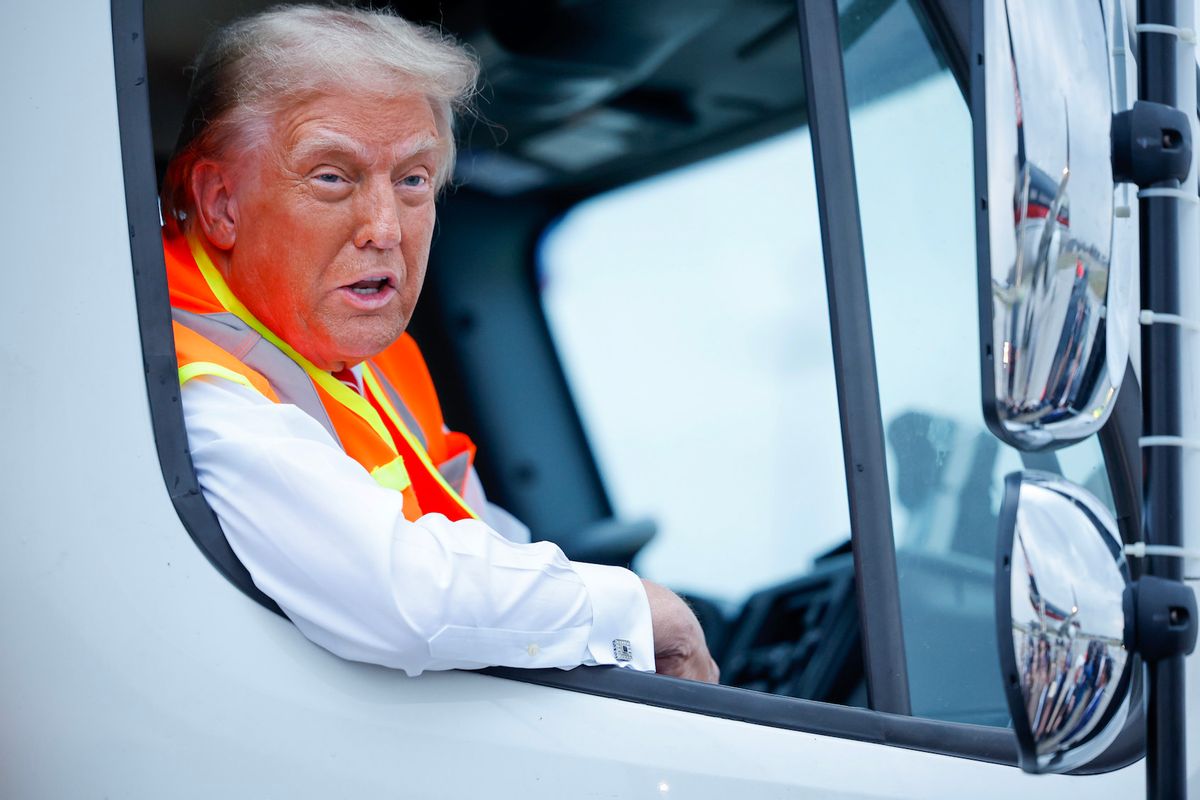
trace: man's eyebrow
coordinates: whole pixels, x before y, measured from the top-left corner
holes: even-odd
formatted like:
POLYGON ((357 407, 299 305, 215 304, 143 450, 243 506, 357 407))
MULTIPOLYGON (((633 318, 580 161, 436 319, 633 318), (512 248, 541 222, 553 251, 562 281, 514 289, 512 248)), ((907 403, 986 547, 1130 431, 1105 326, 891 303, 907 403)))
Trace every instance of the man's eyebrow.
POLYGON ((393 157, 397 162, 406 161, 430 153, 435 153, 444 149, 444 143, 437 137, 425 134, 393 146, 393 157))
MULTIPOLYGON (((334 132, 321 132, 305 138, 291 149, 292 159, 303 160, 328 154, 346 154, 363 161, 370 161, 370 154, 367 148, 353 138, 334 132)), ((444 145, 438 137, 424 134, 393 145, 392 157, 397 162, 409 160, 430 153, 435 153, 443 149, 444 145)))
POLYGON ((367 149, 354 139, 334 132, 321 132, 304 138, 290 149, 290 153, 293 158, 300 160, 327 154, 345 154, 353 156, 361 160, 367 160, 369 156, 367 149))

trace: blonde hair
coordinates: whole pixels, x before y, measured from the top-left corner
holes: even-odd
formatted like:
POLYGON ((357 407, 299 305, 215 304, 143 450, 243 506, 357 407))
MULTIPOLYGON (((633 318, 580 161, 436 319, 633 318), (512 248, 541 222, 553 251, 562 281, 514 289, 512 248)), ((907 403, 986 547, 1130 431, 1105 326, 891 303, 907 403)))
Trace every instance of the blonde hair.
POLYGON ((437 189, 442 187, 453 170, 455 155, 453 128, 455 114, 468 110, 479 73, 477 60, 458 43, 432 29, 407 22, 389 11, 310 5, 276 7, 229 24, 212 35, 194 62, 194 75, 189 92, 188 112, 176 147, 163 179, 161 196, 164 221, 186 224, 193 202, 188 188, 192 170, 198 161, 251 150, 267 141, 275 115, 314 96, 344 92, 380 93, 390 95, 418 92, 427 96, 440 134, 446 144, 445 161, 437 173, 437 189))

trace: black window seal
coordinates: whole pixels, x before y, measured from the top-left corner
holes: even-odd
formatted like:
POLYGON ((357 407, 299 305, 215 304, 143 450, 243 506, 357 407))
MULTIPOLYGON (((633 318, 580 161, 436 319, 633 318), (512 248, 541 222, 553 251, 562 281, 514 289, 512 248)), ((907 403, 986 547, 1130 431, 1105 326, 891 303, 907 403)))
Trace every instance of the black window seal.
POLYGON ((956 0, 910 0, 918 8, 918 17, 928 25, 958 86, 963 97, 969 101, 969 91, 970 69, 969 65, 971 4, 956 0))
MULTIPOLYGON (((581 667, 566 671, 551 669, 538 670, 498 667, 482 671, 492 676, 658 707, 783 729, 1017 767, 1017 743, 1011 729, 929 719, 770 694, 734 687, 709 685, 615 667, 581 667)), ((1138 736, 1126 735, 1138 732, 1129 726, 1098 760, 1070 774, 1077 775, 1101 774, 1128 766, 1143 757, 1138 736)))
POLYGON ((875 710, 907 715, 911 711, 886 455, 861 228, 836 0, 798 0, 800 41, 815 174, 849 510, 864 667, 870 706, 875 710))
MULTIPOLYGON (((136 303, 153 432, 166 488, 188 533, 217 571, 255 602, 282 616, 278 605, 258 589, 226 541, 218 522, 199 489, 188 450, 181 408, 159 217, 149 111, 142 0, 112 0, 111 12, 118 121, 136 303)), ((481 671, 490 676, 783 729, 1016 766, 1016 744, 1010 732, 1004 729, 931 720, 761 693, 733 687, 713 686, 616 668, 598 667, 566 671, 495 668, 481 671)), ((1116 744, 1102 758, 1078 774, 1106 772, 1136 761, 1142 754, 1118 753, 1116 744)))
POLYGON ((157 183, 150 123, 142 0, 112 0, 111 13, 118 122, 137 313, 154 439, 168 493, 188 533, 215 568, 247 596, 274 612, 283 614, 276 603, 258 589, 226 540, 215 515, 201 493, 190 457, 182 412, 157 198, 157 183))

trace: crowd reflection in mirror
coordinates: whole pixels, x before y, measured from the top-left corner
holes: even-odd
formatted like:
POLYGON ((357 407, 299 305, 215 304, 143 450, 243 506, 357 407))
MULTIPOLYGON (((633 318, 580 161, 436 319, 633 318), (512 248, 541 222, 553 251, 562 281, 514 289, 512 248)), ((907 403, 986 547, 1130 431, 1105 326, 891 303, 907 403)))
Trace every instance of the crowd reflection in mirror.
MULTIPOLYGON (((1026 557, 1024 561, 1025 587, 1033 615, 1025 621, 1013 618, 1013 634, 1027 716, 1039 754, 1051 753, 1074 742, 1083 740, 1100 722, 1111 698, 1114 676, 1119 675, 1124 665, 1125 653, 1122 641, 1083 630, 1078 617, 1079 610, 1073 598, 1069 609, 1057 604, 1041 594, 1032 565, 1026 557)), ((1023 538, 1017 534, 1017 545, 1024 557, 1025 549, 1023 538)))

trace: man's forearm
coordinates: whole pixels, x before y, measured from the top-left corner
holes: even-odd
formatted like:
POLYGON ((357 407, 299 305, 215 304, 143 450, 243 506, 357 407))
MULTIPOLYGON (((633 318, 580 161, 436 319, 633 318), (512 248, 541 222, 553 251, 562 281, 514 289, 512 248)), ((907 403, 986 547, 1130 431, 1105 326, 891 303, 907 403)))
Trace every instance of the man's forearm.
POLYGON ((514 544, 474 519, 452 522, 435 513, 411 522, 404 518, 399 493, 383 488, 337 447, 323 427, 295 407, 258 400, 251 390, 215 378, 184 386, 184 408, 198 478, 233 547, 261 589, 275 599, 306 636, 342 657, 390 666, 415 674, 425 670, 490 666, 555 667, 610 663, 653 669, 653 637, 649 606, 641 582, 625 569, 573 564, 552 543, 514 544))

